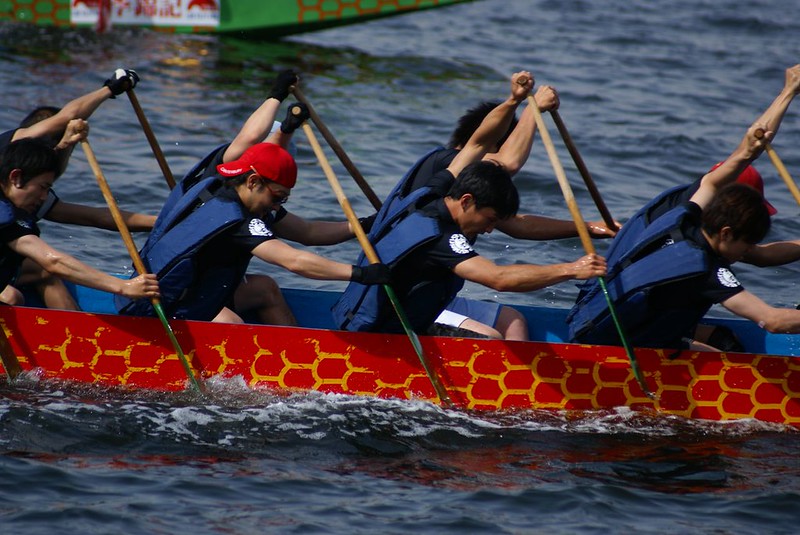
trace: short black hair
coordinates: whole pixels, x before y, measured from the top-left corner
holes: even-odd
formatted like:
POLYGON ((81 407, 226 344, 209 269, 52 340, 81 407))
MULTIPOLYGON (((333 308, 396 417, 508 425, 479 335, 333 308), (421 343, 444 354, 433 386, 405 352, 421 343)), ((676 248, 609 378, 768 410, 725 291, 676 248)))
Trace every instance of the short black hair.
POLYGON ((486 207, 493 208, 500 219, 506 219, 515 215, 519 208, 519 195, 509 173, 501 166, 492 161, 479 161, 466 166, 460 173, 448 192, 447 197, 454 199, 458 199, 465 194, 471 194, 475 200, 477 210, 486 207))
MULTIPOLYGON (((41 106, 34 109, 20 122, 19 127, 22 128, 27 128, 32 126, 43 120, 50 118, 60 112, 60 108, 52 106, 41 106)), ((52 148, 56 147, 63 137, 66 130, 66 127, 59 132, 56 132, 39 137, 48 144, 52 148)))
POLYGON ((21 184, 25 184, 31 179, 48 172, 58 173, 60 167, 57 155, 44 141, 36 138, 25 138, 9 143, 0 156, 0 183, 6 184, 12 171, 19 168, 22 172, 21 184))
POLYGON ((717 235, 723 227, 727 226, 731 228, 734 239, 742 239, 749 244, 756 244, 763 240, 771 226, 771 219, 761 194, 753 188, 745 184, 733 183, 722 188, 703 211, 702 220, 702 228, 711 235, 717 235))
POLYGON ((57 114, 61 111, 60 108, 52 106, 39 106, 31 111, 19 124, 19 128, 27 128, 43 120, 51 117, 57 114))
MULTIPOLYGON (((464 147, 486 117, 495 108, 500 105, 500 101, 483 101, 476 106, 467 110, 467 112, 459 118, 456 128, 452 133, 448 144, 448 148, 464 147)), ((514 116, 508 130, 498 142, 498 147, 502 146, 517 124, 518 120, 514 116)))

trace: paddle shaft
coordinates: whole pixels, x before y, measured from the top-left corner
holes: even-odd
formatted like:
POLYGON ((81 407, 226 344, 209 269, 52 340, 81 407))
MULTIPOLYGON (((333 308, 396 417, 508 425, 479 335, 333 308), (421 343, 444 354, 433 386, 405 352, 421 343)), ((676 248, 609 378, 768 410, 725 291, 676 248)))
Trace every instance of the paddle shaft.
POLYGON ((174 188, 176 184, 175 180, 153 131, 133 90, 129 88, 126 92, 153 152, 170 189, 174 188))
POLYGON ((552 110, 550 114, 571 156, 583 179, 587 188, 599 211, 607 227, 611 230, 619 230, 602 198, 590 173, 557 110, 552 110))
POLYGON ((344 150, 323 122, 310 103, 299 88, 295 86, 291 90, 296 99, 307 107, 312 121, 342 163, 376 210, 381 209, 382 203, 375 193, 350 159, 344 150))
MULTIPOLYGON (((532 109, 540 136, 547 152, 569 210, 575 223, 582 244, 587 254, 595 254, 595 249, 591 240, 583 218, 581 214, 553 143, 534 98, 528 95, 528 103, 532 109)), ((615 308, 607 289, 604 277, 598 277, 600 285, 603 291, 610 313, 615 324, 622 343, 630 362, 632 372, 644 393, 648 398, 654 398, 643 377, 634 353, 622 326, 618 319, 615 308)))
MULTIPOLYGON (((334 192, 367 258, 371 264, 380 263, 379 258, 362 227, 328 161, 310 126, 304 122, 303 129, 334 192)), ((421 343, 417 335, 413 330, 407 317, 393 289, 387 284, 384 288, 421 363, 442 404, 449 407, 454 404, 425 356, 421 343)))
POLYGON ((15 379, 22 371, 20 364, 14 351, 6 335, 4 326, 0 325, 0 361, 2 364, 6 374, 9 378, 11 380, 15 379))
POLYGON ((787 169, 770 143, 766 143, 765 149, 770 159, 790 191, 796 202, 800 205, 800 191, 790 175, 787 169))
MULTIPOLYGON (((139 254, 130 232, 123 218, 88 140, 83 140, 81 144, 91 167, 117 227, 130 256, 137 271, 141 275, 145 275, 147 271, 139 254)), ((201 386, 197 380, 185 355, 165 315, 159 299, 152 297, 151 302, 161 322, 192 385, 198 392, 202 392, 201 386)))

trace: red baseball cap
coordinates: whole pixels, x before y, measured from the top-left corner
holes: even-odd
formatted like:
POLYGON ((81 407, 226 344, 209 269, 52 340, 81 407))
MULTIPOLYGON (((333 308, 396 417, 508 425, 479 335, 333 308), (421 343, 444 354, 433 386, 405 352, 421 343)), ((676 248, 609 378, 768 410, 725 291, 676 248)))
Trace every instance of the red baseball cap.
POLYGON ((284 149, 278 145, 271 143, 260 143, 250 147, 236 160, 218 165, 217 170, 219 174, 225 177, 237 176, 247 172, 254 171, 259 175, 264 178, 289 188, 293 188, 296 182, 297 174, 297 166, 291 155, 284 149))
MULTIPOLYGON (((737 177, 736 182, 750 186, 761 194, 764 204, 767 209, 770 216, 777 214, 777 210, 764 196, 764 185, 763 180, 759 172, 753 167, 753 166, 749 165, 737 177)), ((710 170, 711 171, 718 168, 724 162, 719 162, 713 166, 710 170)))

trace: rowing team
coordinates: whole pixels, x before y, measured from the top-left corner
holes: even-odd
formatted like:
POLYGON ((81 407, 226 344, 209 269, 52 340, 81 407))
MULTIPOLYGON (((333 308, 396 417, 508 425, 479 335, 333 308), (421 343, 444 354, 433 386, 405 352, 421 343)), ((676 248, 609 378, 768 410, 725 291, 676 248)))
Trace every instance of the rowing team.
POLYGON ((119 69, 98 89, 57 108, 38 108, 17 127, 0 135, 0 239, 3 249, 0 258, 0 300, 12 305, 24 302, 17 286, 34 285, 49 308, 79 309, 61 279, 113 293, 120 315, 154 316, 156 299, 170 318, 239 323, 245 315, 266 324, 295 325, 295 320, 275 281, 266 275, 245 275, 251 256, 311 279, 350 281, 332 310, 337 325, 345 330, 395 333, 405 329, 386 293, 390 285, 413 331, 527 340, 527 320, 512 307, 457 296, 466 279, 499 291, 529 292, 571 279, 585 280, 567 322, 574 342, 620 345, 608 300, 633 346, 741 350, 733 334, 701 323, 708 309, 716 303, 772 332, 800 333, 800 310, 773 308, 743 288, 730 268, 738 260, 762 266, 784 264, 800 259, 800 240, 761 245, 775 210, 763 197, 763 179, 751 165, 774 137, 793 98, 800 92, 800 64, 786 70, 784 87, 764 113, 752 124, 729 157, 691 184, 678 185, 653 199, 625 224, 582 223, 592 238, 613 238, 605 258, 592 253, 570 263, 550 265, 515 264, 500 266, 475 252, 476 237, 497 229, 517 239, 546 240, 578 236, 575 222, 519 213, 519 196, 512 179, 528 159, 541 113, 559 108, 558 92, 548 85, 534 89, 534 77, 527 71, 512 74, 509 95, 502 101, 481 103, 460 118, 447 147, 437 147, 415 163, 371 217, 346 221, 309 221, 285 209, 297 179, 293 135, 311 117, 304 99, 289 106, 283 122, 275 121, 281 105, 300 80, 293 70, 279 73, 266 100, 252 114, 232 141, 209 152, 175 187, 157 217, 122 211, 120 220, 131 231, 151 231, 140 255, 146 272, 126 281, 100 272, 51 247, 39 237, 38 219, 116 229, 112 211, 60 201, 51 188, 78 142, 88 151, 88 117, 106 100, 127 92, 131 99, 139 77, 133 70, 119 69), (371 264, 364 255, 352 266, 288 245, 284 239, 307 245, 332 245, 354 238, 356 224, 364 229, 380 261, 371 264), (528 104, 517 120, 516 109, 527 99, 528 104))

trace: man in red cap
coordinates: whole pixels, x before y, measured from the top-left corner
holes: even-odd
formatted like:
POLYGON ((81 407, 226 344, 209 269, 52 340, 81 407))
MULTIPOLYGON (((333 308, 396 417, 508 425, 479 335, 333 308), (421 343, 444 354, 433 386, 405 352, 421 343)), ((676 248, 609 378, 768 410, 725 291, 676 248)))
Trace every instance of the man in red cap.
MULTIPOLYGON (((383 284, 389 281, 389 270, 382 264, 359 267, 332 261, 312 253, 296 249, 278 239, 276 213, 288 200, 297 178, 297 168, 294 160, 286 150, 276 144, 260 143, 250 147, 237 159, 217 166, 217 175, 202 180, 181 195, 170 196, 141 254, 148 271, 157 274, 162 288, 162 305, 169 316, 176 318, 242 323, 242 313, 254 311, 261 322, 270 322, 273 311, 261 309, 275 305, 269 297, 258 291, 261 287, 256 283, 247 291, 238 290, 252 256, 311 279, 355 281, 365 284, 383 284)), ((133 315, 155 315, 151 305, 145 300, 132 301, 121 297, 116 304, 121 313, 133 315)), ((253 279, 258 280, 260 276, 249 276, 247 284, 253 279)))
MULTIPOLYGON (((787 69, 784 87, 770 106, 748 130, 742 141, 730 156, 693 184, 674 188, 656 197, 629 220, 615 238, 606 254, 608 265, 607 289, 630 343, 639 347, 741 350, 739 343, 699 323, 713 304, 720 304, 735 314, 753 321, 771 332, 800 333, 800 312, 772 307, 743 288, 730 268, 731 264, 743 260, 752 262, 761 255, 758 244, 770 228, 770 215, 777 211, 763 198, 763 181, 750 164, 762 153, 765 143, 773 138, 791 101, 800 91, 800 65, 787 69), (759 130, 763 132, 763 140, 756 135, 759 130)), ((620 345, 603 293, 597 284, 591 282, 583 286, 576 302, 567 319, 571 341, 583 343, 620 345)))

